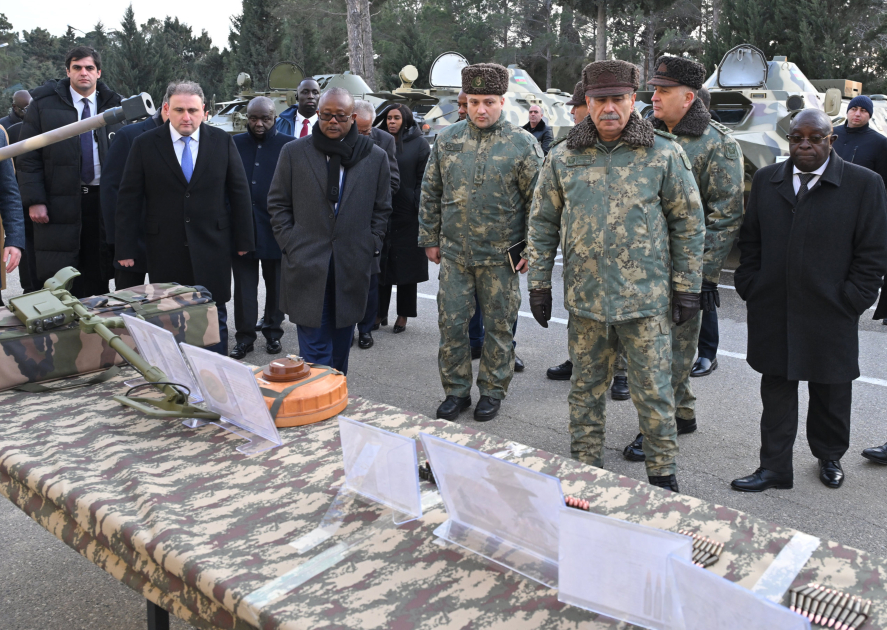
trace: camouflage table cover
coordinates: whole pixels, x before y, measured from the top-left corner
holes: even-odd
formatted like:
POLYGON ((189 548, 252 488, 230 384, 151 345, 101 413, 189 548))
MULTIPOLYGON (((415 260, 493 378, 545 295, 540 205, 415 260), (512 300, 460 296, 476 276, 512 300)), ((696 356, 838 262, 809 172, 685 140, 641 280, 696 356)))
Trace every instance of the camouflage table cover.
MULTIPOLYGON (((0 393, 0 493, 61 540, 132 589, 198 628, 509 628, 618 628, 626 625, 558 602, 556 592, 453 546, 436 544, 432 531, 447 518, 442 504, 428 510, 422 519, 402 526, 375 527, 367 545, 271 604, 254 611, 245 598, 290 571, 380 517, 382 510, 367 507, 328 542, 302 555, 288 544, 316 528, 344 478, 337 422, 281 430, 284 446, 249 458, 234 450, 243 439, 210 425, 193 431, 176 421, 151 419, 121 406, 109 398, 125 389, 120 378, 87 389, 48 394, 0 393)), ((750 589, 795 532, 734 510, 658 488, 532 448, 511 460, 562 479, 563 493, 589 499, 593 511, 661 528, 688 528, 726 543, 721 558, 710 570, 750 589)), ((875 600, 868 628, 887 628, 886 569, 883 560, 834 542, 822 541, 794 584, 815 581, 875 600)), ((506 449, 507 441, 452 423, 434 420, 354 397, 344 415, 415 438, 421 430, 491 453, 506 449)))

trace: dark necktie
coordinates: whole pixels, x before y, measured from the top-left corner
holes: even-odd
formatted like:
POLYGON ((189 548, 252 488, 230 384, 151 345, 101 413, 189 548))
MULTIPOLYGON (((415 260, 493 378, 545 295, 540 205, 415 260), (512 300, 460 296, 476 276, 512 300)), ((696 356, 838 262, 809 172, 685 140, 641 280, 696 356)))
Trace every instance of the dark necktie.
POLYGON ((309 123, 308 119, 304 119, 302 124, 302 128, 299 136, 300 138, 304 137, 308 135, 308 129, 309 123))
POLYGON ((817 175, 814 173, 797 173, 800 181, 800 186, 798 192, 796 196, 799 201, 809 192, 808 186, 809 182, 817 175))
MULTIPOLYGON (((81 179, 84 184, 90 184, 95 178, 95 167, 93 149, 93 131, 80 134, 81 158, 81 179)), ((83 108, 81 120, 86 119, 91 117, 91 113, 88 98, 82 98, 83 108)))

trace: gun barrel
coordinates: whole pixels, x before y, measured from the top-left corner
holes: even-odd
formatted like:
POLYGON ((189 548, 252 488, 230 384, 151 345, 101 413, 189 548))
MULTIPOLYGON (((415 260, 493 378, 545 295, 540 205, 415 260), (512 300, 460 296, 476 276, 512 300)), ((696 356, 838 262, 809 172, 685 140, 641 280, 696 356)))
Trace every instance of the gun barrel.
POLYGON ((95 116, 66 125, 26 139, 0 149, 0 161, 18 156, 79 135, 96 130, 107 125, 121 122, 138 120, 154 114, 155 110, 150 96, 145 92, 122 101, 121 106, 107 110, 100 115, 95 116))

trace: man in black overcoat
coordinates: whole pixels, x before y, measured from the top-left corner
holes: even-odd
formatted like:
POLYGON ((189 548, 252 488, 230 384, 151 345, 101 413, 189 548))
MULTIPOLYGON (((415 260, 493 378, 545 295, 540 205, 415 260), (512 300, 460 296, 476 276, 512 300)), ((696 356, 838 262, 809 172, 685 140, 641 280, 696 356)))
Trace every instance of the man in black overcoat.
POLYGON ((282 250, 281 305, 297 328, 300 355, 308 362, 326 365, 346 373, 354 327, 364 314, 375 257, 380 256, 391 206, 391 197, 388 155, 368 137, 360 135, 354 122, 354 99, 346 89, 332 88, 321 96, 318 112, 319 119, 311 135, 288 144, 283 148, 268 196, 268 208, 275 237, 282 250))
MULTIPOLYGON (((110 136, 123 125, 119 122, 21 155, 16 161, 19 186, 23 202, 33 223, 36 275, 40 286, 62 268, 73 265, 82 273, 72 284, 72 292, 77 298, 107 293, 112 272, 111 254, 103 236, 104 229, 100 206, 100 188, 110 136)), ((101 55, 92 48, 81 46, 68 51, 65 61, 67 77, 61 80, 50 80, 32 92, 33 99, 28 106, 20 137, 24 140, 98 114, 120 105, 121 97, 100 80, 102 73, 101 55)))
POLYGON ((266 351, 270 354, 281 353, 282 324, 284 316, 279 303, 280 269, 281 251, 274 237, 267 208, 268 193, 282 147, 295 139, 277 130, 275 126, 276 111, 272 100, 262 96, 251 99, 247 108, 247 132, 234 136, 234 142, 242 161, 249 182, 256 239, 255 251, 233 259, 234 293, 235 346, 229 356, 239 360, 253 350, 257 338, 256 321, 258 314, 258 280, 260 264, 266 290, 265 304, 261 331, 266 340, 266 351))
MULTIPOLYGON (((107 157, 101 188, 101 201, 103 218, 109 245, 114 245, 116 234, 116 215, 118 194, 126 162, 134 140, 142 134, 162 126, 167 121, 167 108, 162 107, 154 115, 142 121, 125 126, 113 135, 107 157)), ((139 250, 132 267, 123 267, 116 259, 113 261, 115 286, 117 290, 145 284, 145 277, 147 273, 147 263, 144 238, 144 226, 138 233, 139 250)), ((164 94, 163 106, 168 102, 164 94)), ((144 213, 140 223, 144 224, 144 213)))
POLYGON ((168 123, 136 138, 128 157, 118 195, 116 218, 116 256, 122 267, 132 267, 139 250, 138 242, 143 204, 145 211, 144 230, 150 282, 176 282, 183 285, 200 285, 210 291, 218 309, 220 342, 213 350, 227 356, 227 303, 231 296, 232 243, 237 256, 255 250, 253 217, 248 184, 241 159, 230 136, 222 130, 203 124, 205 105, 204 92, 197 83, 184 81, 171 84, 167 90, 168 123))
POLYGON ((761 168, 755 175, 739 240, 740 264, 734 275, 737 292, 747 304, 748 347, 747 361, 754 370, 762 374, 761 393, 762 402, 760 466, 754 474, 731 482, 735 490, 757 492, 771 488, 793 487, 792 450, 798 427, 798 381, 808 381, 810 399, 807 415, 807 440, 813 454, 819 461, 820 480, 828 487, 839 488, 845 479, 840 461, 849 446, 852 381, 860 376, 858 361, 858 324, 860 316, 874 303, 887 267, 887 197, 880 175, 845 161, 830 148, 835 138, 829 117, 820 110, 810 108, 799 113, 792 121, 789 134, 790 160, 761 168))

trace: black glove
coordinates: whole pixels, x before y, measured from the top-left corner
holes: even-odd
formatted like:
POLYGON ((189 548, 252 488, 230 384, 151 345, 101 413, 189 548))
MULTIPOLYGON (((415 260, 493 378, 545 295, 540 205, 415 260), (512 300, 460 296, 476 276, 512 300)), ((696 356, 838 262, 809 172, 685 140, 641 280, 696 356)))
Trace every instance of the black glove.
POLYGON ((720 307, 720 301, 718 287, 716 283, 705 280, 702 281, 702 291, 700 295, 701 309, 704 312, 712 312, 720 307))
POLYGON ((693 318, 700 310, 700 294, 674 291, 672 298, 672 319, 677 325, 681 325, 693 318))
POLYGON ((552 295, 550 287, 543 289, 534 289, 529 291, 530 296, 529 300, 532 314, 536 320, 542 327, 547 328, 551 317, 552 307, 552 295))

